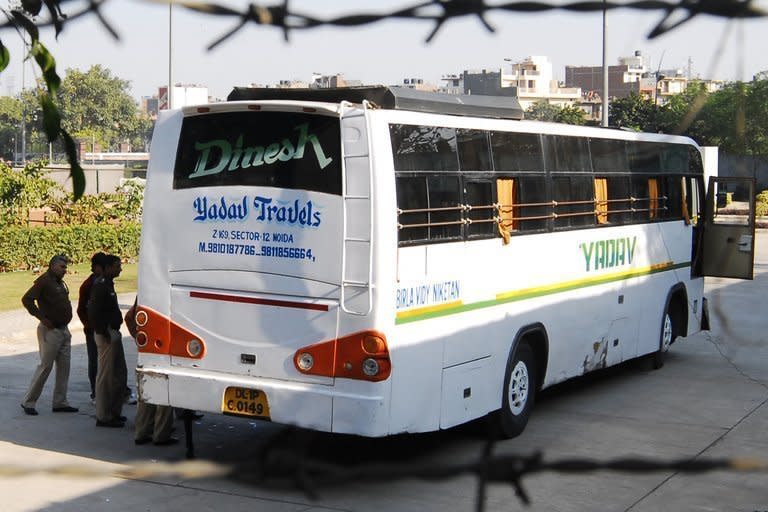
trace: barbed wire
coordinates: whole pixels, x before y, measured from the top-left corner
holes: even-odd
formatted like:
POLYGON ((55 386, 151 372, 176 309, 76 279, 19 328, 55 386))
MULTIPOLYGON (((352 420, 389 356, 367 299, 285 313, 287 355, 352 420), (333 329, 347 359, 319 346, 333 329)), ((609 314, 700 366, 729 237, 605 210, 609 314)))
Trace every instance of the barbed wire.
POLYGON ((477 477, 476 510, 483 510, 487 487, 491 484, 511 485, 522 504, 530 505, 531 500, 523 485, 523 478, 539 473, 583 474, 587 472, 612 471, 635 474, 669 471, 678 473, 697 474, 721 470, 737 472, 768 472, 768 463, 759 459, 745 458, 692 458, 667 461, 637 457, 624 457, 603 461, 587 458, 569 458, 547 461, 540 452, 527 455, 493 455, 493 442, 484 445, 481 457, 474 461, 443 464, 383 463, 348 467, 311 458, 299 450, 271 450, 260 460, 228 464, 202 460, 190 460, 178 462, 143 461, 122 465, 118 468, 81 464, 70 464, 51 466, 39 466, 0 464, 0 477, 8 478, 41 475, 55 477, 88 478, 114 477, 128 479, 142 479, 175 477, 185 479, 223 478, 266 488, 296 488, 312 499, 320 498, 319 490, 362 482, 390 482, 397 480, 417 479, 430 481, 443 480, 468 475, 477 477))
MULTIPOLYGON (((212 49, 241 31, 244 27, 253 25, 273 27, 281 30, 287 42, 292 32, 326 26, 339 27, 358 27, 395 19, 407 19, 433 23, 433 28, 426 38, 426 42, 431 42, 447 22, 464 17, 476 17, 487 31, 494 32, 495 28, 486 20, 486 15, 495 12, 523 14, 543 13, 557 11, 580 13, 611 11, 620 9, 662 13, 662 18, 649 32, 647 37, 651 39, 666 33, 698 16, 707 15, 730 19, 765 17, 768 13, 749 0, 643 0, 624 2, 594 0, 560 3, 525 1, 494 3, 490 0, 433 0, 417 2, 412 5, 389 12, 361 12, 334 17, 324 18, 290 10, 288 0, 276 5, 267 5, 251 3, 241 10, 217 3, 180 0, 151 0, 156 3, 172 4, 197 13, 235 20, 235 25, 232 29, 212 42, 208 48, 212 49)), ((68 22, 93 14, 112 36, 119 40, 118 32, 104 16, 102 10, 109 0, 49 0, 44 3, 49 7, 47 18, 34 21, 38 27, 55 26, 58 33, 68 22), (86 4, 73 12, 64 14, 61 6, 75 4, 86 4)), ((0 29, 18 26, 18 14, 26 14, 22 8, 10 8, 11 15, 0 29)))
MULTIPOLYGON (((489 13, 500 12, 524 14, 558 11, 577 13, 613 11, 619 9, 662 12, 662 18, 651 30, 647 37, 651 39, 668 32, 702 14, 731 19, 765 17, 768 13, 749 0, 642 0, 623 2, 593 0, 561 3, 551 3, 528 1, 497 3, 491 0, 422 0, 390 12, 362 12, 335 17, 323 18, 290 10, 289 0, 273 5, 249 3, 243 11, 212 2, 184 0, 150 0, 156 3, 176 5, 191 11, 211 16, 234 19, 235 26, 207 46, 211 50, 234 36, 249 25, 266 26, 280 29, 286 42, 293 31, 311 29, 324 26, 341 27, 358 27, 394 19, 418 20, 430 23, 434 26, 425 39, 428 44, 449 21, 469 16, 477 18, 486 30, 494 33, 495 29, 486 18, 489 13)), ((61 82, 56 70, 55 60, 39 38, 39 28, 54 27, 57 37, 71 21, 93 15, 113 38, 119 39, 119 33, 103 14, 103 8, 110 0, 11 0, 7 8, 0 8, 6 20, 0 23, 0 30, 13 29, 25 40, 29 37, 29 54, 39 66, 47 92, 40 95, 40 103, 44 113, 43 120, 47 138, 51 143, 61 137, 67 154, 75 199, 81 197, 85 190, 85 175, 79 163, 74 138, 62 127, 60 112, 53 98, 61 82), (71 12, 64 12, 63 7, 78 4, 71 12)), ((0 39, 0 73, 10 63, 10 52, 0 39)))

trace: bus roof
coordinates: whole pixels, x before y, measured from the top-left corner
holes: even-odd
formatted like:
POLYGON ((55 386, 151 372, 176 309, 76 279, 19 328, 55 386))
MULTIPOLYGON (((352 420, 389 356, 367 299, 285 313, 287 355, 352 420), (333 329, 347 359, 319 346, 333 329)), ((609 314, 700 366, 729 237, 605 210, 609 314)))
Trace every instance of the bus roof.
POLYGON ((304 88, 288 89, 235 87, 226 99, 229 101, 256 100, 292 100, 337 103, 344 101, 361 104, 365 99, 381 108, 443 114, 519 120, 523 118, 523 111, 517 98, 511 97, 472 95, 455 95, 430 92, 398 87, 374 86, 315 89, 304 88))

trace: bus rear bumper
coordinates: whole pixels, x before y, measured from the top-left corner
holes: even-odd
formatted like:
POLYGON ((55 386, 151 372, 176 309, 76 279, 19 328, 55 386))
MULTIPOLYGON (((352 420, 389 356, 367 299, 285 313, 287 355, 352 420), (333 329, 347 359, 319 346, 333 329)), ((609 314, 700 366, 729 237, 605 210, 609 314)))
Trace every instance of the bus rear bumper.
POLYGON ((193 373, 184 369, 148 368, 137 368, 137 384, 140 400, 150 403, 219 414, 223 413, 223 398, 227 387, 238 387, 260 390, 267 396, 271 421, 325 432, 344 433, 375 437, 388 435, 388 411, 383 394, 362 395, 338 390, 344 385, 331 386, 262 378, 246 377, 199 371, 193 373))

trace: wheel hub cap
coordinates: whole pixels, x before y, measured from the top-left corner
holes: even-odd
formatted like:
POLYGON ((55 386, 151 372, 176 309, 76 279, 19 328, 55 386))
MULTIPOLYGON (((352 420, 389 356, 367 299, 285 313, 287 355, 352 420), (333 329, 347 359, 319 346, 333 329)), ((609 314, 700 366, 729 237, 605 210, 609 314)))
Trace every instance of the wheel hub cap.
POLYGON ((508 393, 508 399, 510 410, 513 415, 518 415, 522 413, 527 402, 529 386, 529 376, 526 365, 522 361, 518 361, 513 370, 511 376, 508 393))
POLYGON ((669 314, 665 314, 662 335, 662 341, 661 348, 663 352, 667 352, 671 344, 673 336, 672 331, 672 322, 669 314))

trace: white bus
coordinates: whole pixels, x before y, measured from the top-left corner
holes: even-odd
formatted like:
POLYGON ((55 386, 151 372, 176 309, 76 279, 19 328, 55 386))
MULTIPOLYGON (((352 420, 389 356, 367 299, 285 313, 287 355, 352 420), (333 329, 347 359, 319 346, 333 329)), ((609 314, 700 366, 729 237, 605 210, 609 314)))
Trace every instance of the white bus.
MULTIPOLYGON (((156 404, 263 419, 328 432, 375 436, 445 429, 489 414, 505 436, 519 435, 527 423, 536 394, 550 385, 647 354, 659 365, 671 342, 707 327, 703 275, 752 278, 754 218, 723 216, 714 201, 705 209, 701 152, 692 140, 681 137, 526 121, 514 99, 433 95, 395 88, 316 90, 235 89, 227 102, 161 112, 154 133, 147 176, 139 269, 138 316, 138 379, 141 399, 156 404)), ((724 178, 710 186, 747 196, 753 213, 754 185, 724 178)))

